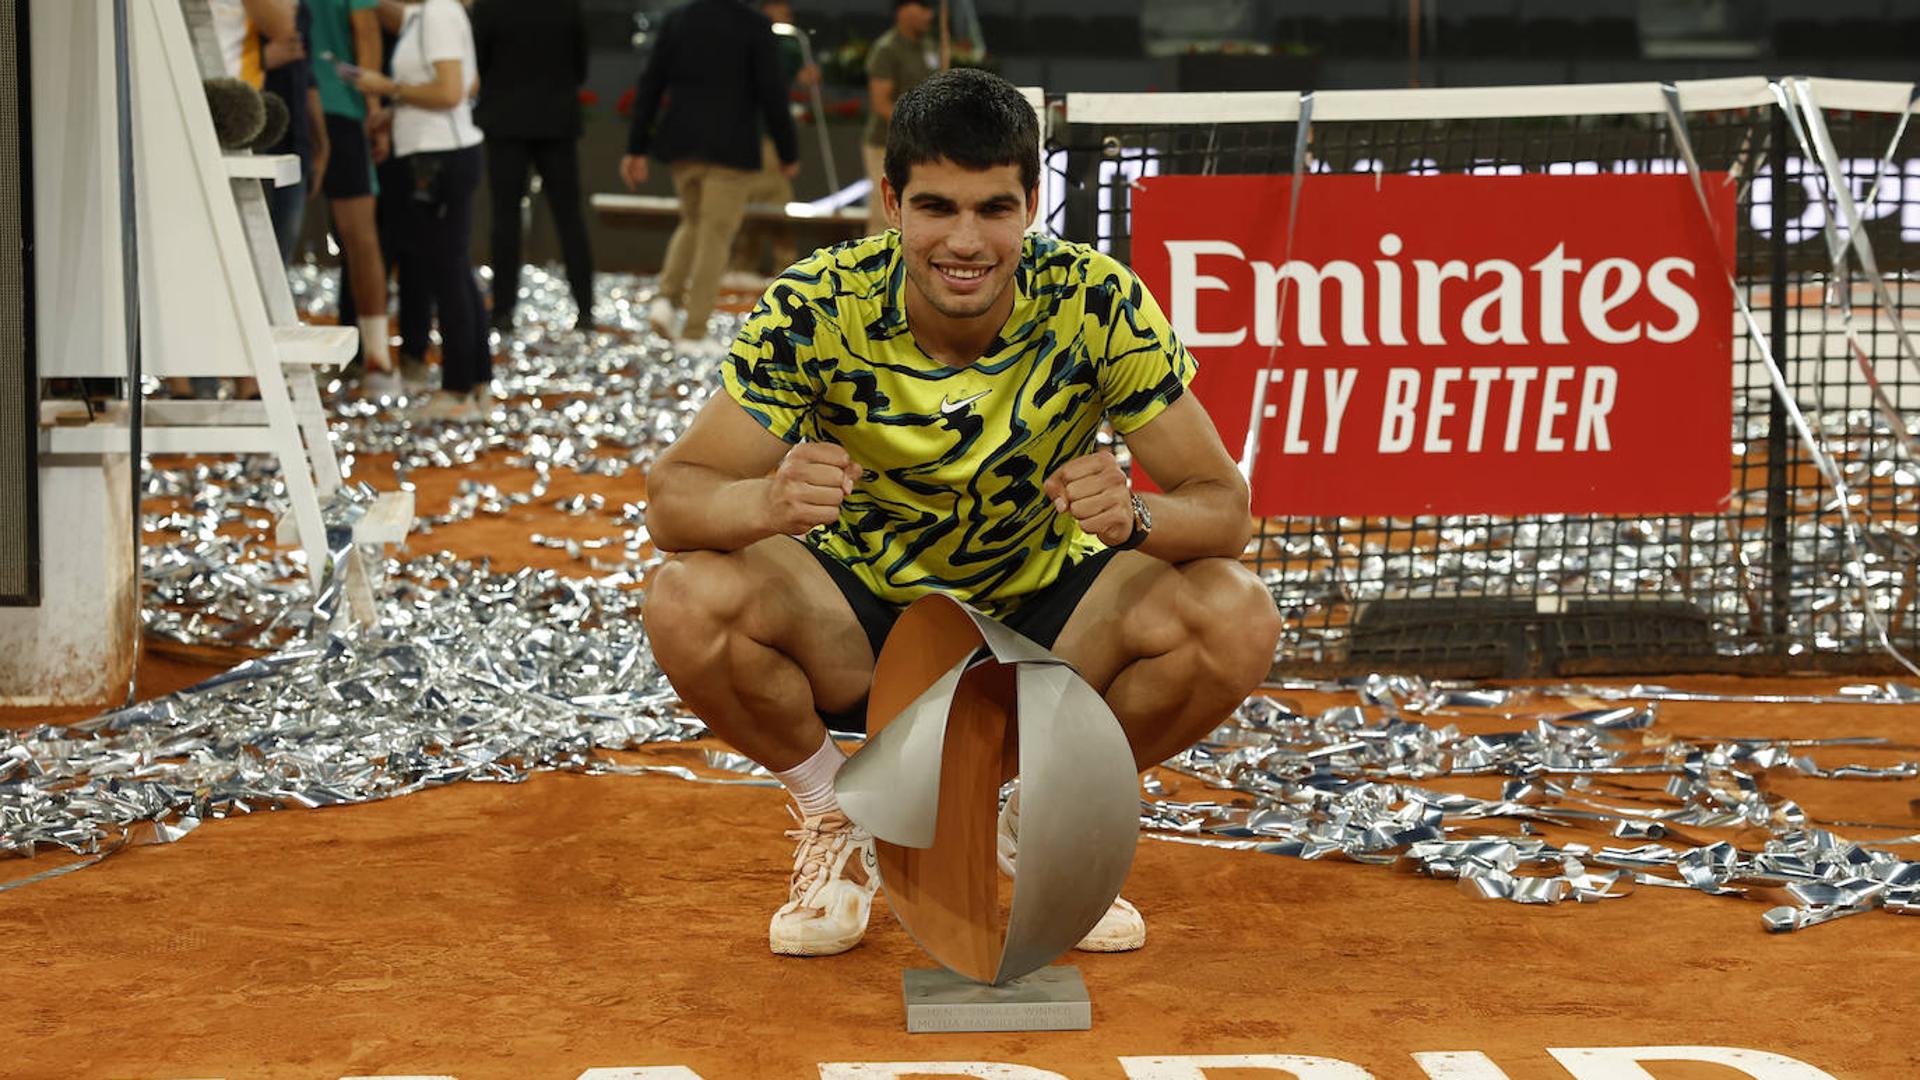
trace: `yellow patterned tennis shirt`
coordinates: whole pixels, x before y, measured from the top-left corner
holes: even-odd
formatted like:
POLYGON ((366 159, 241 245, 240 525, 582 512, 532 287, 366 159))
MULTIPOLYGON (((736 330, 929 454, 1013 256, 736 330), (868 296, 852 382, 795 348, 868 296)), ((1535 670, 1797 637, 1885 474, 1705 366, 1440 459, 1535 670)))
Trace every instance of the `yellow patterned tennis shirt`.
POLYGON ((892 231, 816 252, 777 277, 751 313, 722 366, 723 386, 750 415, 782 440, 840 443, 864 472, 834 524, 815 529, 805 541, 849 567, 880 599, 903 605, 931 592, 951 595, 1001 619, 1101 544, 1052 507, 1041 486, 1060 465, 1096 450, 1095 435, 1104 417, 1124 436, 1150 421, 1181 395, 1197 369, 1155 301, 1127 266, 1089 247, 1029 234, 1013 283, 1017 297, 1006 325, 975 364, 955 369, 921 350, 907 326, 902 293, 905 277, 898 232, 892 231))

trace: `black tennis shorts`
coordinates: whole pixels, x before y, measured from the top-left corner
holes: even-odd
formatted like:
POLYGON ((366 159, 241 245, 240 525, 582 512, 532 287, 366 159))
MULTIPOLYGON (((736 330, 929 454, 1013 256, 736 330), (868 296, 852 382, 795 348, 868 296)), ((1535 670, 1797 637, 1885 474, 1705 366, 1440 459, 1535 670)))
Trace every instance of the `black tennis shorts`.
POLYGON ((326 171, 322 179, 323 192, 329 199, 340 199, 370 196, 377 193, 371 149, 363 121, 327 113, 325 121, 330 146, 326 171))
MULTIPOLYGON (((1029 596, 1018 608, 1000 622, 1050 650, 1077 606, 1115 552, 1109 548, 1070 564, 1050 585, 1029 596)), ((904 607, 890 603, 873 594, 849 567, 810 545, 803 544, 826 571, 846 599, 867 636, 876 660, 890 631, 904 607)), ((820 714, 830 730, 853 733, 865 732, 867 702, 864 697, 852 707, 841 712, 820 714)))

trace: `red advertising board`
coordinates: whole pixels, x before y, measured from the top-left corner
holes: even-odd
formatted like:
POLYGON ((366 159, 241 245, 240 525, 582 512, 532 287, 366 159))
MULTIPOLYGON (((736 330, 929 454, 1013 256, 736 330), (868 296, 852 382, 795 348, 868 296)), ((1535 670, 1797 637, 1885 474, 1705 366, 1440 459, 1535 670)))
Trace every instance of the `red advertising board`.
POLYGON ((1338 516, 1557 512, 1648 513, 1713 511, 1730 489, 1733 301, 1724 268, 1733 260, 1735 188, 1725 174, 1707 174, 1711 226, 1686 176, 1315 176, 1306 177, 1289 239, 1290 176, 1152 177, 1139 182, 1132 195, 1132 263, 1201 365, 1193 387, 1237 460, 1252 457, 1253 509, 1260 515, 1338 516))

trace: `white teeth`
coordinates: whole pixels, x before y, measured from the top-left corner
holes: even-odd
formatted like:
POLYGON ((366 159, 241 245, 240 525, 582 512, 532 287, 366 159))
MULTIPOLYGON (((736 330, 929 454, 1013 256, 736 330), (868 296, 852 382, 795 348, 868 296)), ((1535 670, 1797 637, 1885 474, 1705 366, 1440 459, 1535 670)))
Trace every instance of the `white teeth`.
POLYGON ((984 268, 965 269, 953 268, 948 268, 943 270, 947 275, 958 279, 969 280, 981 277, 988 271, 984 268))

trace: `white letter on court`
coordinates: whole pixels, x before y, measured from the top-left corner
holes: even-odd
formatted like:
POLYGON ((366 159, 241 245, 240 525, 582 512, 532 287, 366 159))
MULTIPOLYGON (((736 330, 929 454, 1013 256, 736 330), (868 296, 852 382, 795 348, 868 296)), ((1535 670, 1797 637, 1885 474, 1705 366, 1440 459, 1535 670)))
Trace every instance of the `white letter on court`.
POLYGON ((1412 1056, 1417 1064, 1426 1072, 1429 1080, 1509 1080, 1506 1074, 1490 1058, 1478 1051, 1450 1051, 1446 1052, 1415 1052, 1412 1056))
POLYGON ((1412 443, 1416 425, 1414 411, 1420 388, 1421 377, 1417 369, 1393 367, 1390 371, 1387 397, 1382 414, 1378 449, 1379 453, 1398 453, 1406 451, 1412 443))
POLYGON ((819 1065, 821 1080, 888 1080, 908 1076, 934 1076, 969 1077, 978 1080, 1068 1080, 1060 1074, 1031 1066, 990 1062, 950 1062, 823 1063, 819 1065))
POLYGON ((1671 1046, 1655 1047, 1549 1048, 1548 1052, 1577 1080, 1658 1080, 1640 1065, 1646 1061, 1674 1061, 1716 1064, 1741 1071, 1754 1080, 1836 1080, 1831 1074, 1792 1058, 1770 1052, 1718 1046, 1671 1046))
POLYGON ((649 1066, 645 1067, 604 1067, 587 1069, 576 1080, 702 1080, 698 1073, 684 1066, 649 1066))
POLYGON ((1651 340, 1663 343, 1677 342, 1689 336, 1697 326, 1699 314, 1696 302, 1687 290, 1673 282, 1672 275, 1677 270, 1690 279, 1694 277, 1694 263, 1679 257, 1668 257, 1655 262, 1648 271, 1648 286, 1653 298, 1674 313, 1676 320, 1674 327, 1663 330, 1649 326, 1648 335, 1651 340))
POLYGON ((1641 271, 1635 263, 1623 258, 1610 258, 1599 261, 1582 281, 1579 298, 1581 318, 1588 332, 1599 341, 1616 344, 1634 341, 1640 336, 1642 327, 1637 322, 1624 329, 1615 330, 1608 320, 1609 313, 1632 298, 1641 285, 1641 271), (1617 288, 1608 291, 1607 280, 1614 273, 1619 274, 1620 282, 1617 288))
POLYGON ((1247 335, 1244 326, 1232 332, 1202 333, 1197 326, 1197 305, 1199 292, 1212 290, 1231 291, 1225 280, 1198 273, 1197 258, 1202 255, 1224 255, 1245 261, 1245 256, 1235 244, 1223 241, 1166 241, 1171 282, 1170 321, 1176 334, 1186 346, 1201 348, 1238 346, 1247 335))
POLYGON ((1335 1059, 1295 1055, 1194 1055, 1166 1057, 1121 1057, 1119 1061, 1129 1080, 1206 1080, 1206 1070, 1210 1068, 1243 1070, 1262 1069, 1286 1073, 1299 1080, 1374 1080, 1372 1074, 1359 1066, 1335 1059))

